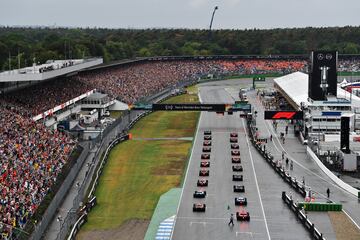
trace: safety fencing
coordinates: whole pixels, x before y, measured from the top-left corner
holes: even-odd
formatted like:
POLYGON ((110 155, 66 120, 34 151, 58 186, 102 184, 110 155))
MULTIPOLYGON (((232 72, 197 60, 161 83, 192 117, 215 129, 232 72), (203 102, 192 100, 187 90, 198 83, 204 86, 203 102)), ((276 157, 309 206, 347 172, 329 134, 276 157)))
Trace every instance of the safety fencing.
POLYGON ((282 192, 282 199, 293 213, 296 215, 299 220, 312 236, 314 238, 312 239, 321 240, 325 240, 322 233, 316 228, 314 223, 311 222, 308 218, 306 213, 304 209, 302 211, 302 209, 298 204, 294 203, 293 198, 292 200, 291 196, 286 195, 286 192, 282 192))

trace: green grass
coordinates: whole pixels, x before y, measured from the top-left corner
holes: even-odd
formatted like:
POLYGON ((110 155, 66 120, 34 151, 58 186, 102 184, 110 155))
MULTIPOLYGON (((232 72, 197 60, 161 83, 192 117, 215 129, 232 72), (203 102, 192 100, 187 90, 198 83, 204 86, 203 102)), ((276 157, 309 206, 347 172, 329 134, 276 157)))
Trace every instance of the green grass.
POLYGON ((179 186, 189 150, 191 146, 191 142, 179 141, 150 141, 146 142, 136 141, 128 141, 115 147, 111 153, 108 162, 105 167, 96 191, 97 201, 97 206, 89 213, 88 222, 83 226, 83 231, 98 229, 102 230, 116 228, 126 221, 132 219, 150 219, 154 209, 160 196, 171 188, 179 186))
MULTIPOLYGON (((116 146, 111 152, 107 163, 99 180, 99 184, 96 190, 97 204, 89 214, 88 221, 81 229, 77 239, 82 239, 82 233, 94 230, 105 230, 117 228, 126 221, 132 219, 150 219, 160 196, 171 188, 180 186, 182 180, 183 174, 189 155, 192 143, 188 141, 181 141, 173 140, 169 141, 159 140, 153 141, 129 140, 116 146)), ((188 137, 194 135, 197 122, 199 116, 199 112, 156 112, 149 115, 138 122, 131 131, 134 137, 188 137)), ((197 102, 197 94, 192 95, 186 94, 170 98, 166 102, 170 103, 197 102)))

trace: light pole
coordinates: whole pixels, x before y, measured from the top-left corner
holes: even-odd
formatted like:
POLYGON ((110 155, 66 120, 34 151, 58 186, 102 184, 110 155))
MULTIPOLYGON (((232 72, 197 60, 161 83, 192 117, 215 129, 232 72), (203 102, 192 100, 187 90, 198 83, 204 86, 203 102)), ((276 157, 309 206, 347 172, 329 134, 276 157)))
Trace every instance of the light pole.
POLYGON ((218 10, 218 6, 215 6, 213 11, 210 24, 209 31, 209 39, 211 39, 211 35, 212 25, 214 17, 216 10, 218 10))

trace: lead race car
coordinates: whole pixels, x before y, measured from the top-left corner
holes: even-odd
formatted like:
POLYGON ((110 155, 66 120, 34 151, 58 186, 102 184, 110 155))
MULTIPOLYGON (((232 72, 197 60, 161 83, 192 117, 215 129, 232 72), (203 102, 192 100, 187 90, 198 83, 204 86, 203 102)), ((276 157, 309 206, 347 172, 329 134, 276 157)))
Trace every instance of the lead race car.
POLYGON ((232 180, 235 181, 243 181, 243 175, 233 175, 232 180))
POLYGON ((193 195, 194 198, 205 198, 206 196, 206 191, 198 191, 196 190, 193 195))
POLYGON ((193 212, 205 212, 206 208, 206 204, 202 203, 194 203, 193 206, 193 212))
POLYGON ((197 182, 197 186, 200 187, 207 187, 208 185, 208 180, 204 179, 199 179, 197 182))
POLYGON ((247 204, 247 198, 245 197, 236 197, 235 200, 235 205, 238 206, 246 206, 247 204))
POLYGON ((245 188, 244 185, 234 185, 233 187, 233 191, 236 192, 245 192, 245 188))
POLYGON ((238 137, 238 134, 234 132, 232 132, 231 134, 230 132, 230 137, 238 137))
POLYGON ((239 221, 250 221, 250 216, 249 212, 244 209, 243 209, 240 211, 236 212, 236 219, 239 221))

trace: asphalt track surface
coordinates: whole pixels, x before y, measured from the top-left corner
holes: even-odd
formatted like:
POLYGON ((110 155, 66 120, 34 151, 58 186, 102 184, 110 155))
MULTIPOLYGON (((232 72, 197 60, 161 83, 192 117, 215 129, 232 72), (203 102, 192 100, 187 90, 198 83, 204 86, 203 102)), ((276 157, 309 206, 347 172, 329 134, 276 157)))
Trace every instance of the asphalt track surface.
MULTIPOLYGON (((291 192, 292 190, 269 166, 251 145, 246 135, 245 122, 240 119, 238 114, 221 116, 215 113, 203 112, 202 111, 185 179, 184 186, 176 218, 175 227, 172 238, 176 240, 185 239, 294 239, 311 239, 310 235, 298 221, 295 216, 281 200, 281 191, 291 192), (240 147, 242 164, 244 171, 237 174, 243 174, 244 182, 232 182, 232 169, 230 143, 230 132, 238 133, 238 143, 240 147), (212 130, 212 142, 210 162, 210 177, 199 177, 200 161, 202 150, 204 130, 212 130), (243 196, 247 198, 248 204, 245 208, 250 214, 251 218, 250 222, 241 222, 234 220, 235 226, 228 226, 230 214, 238 211, 243 207, 236 207, 233 199, 238 196, 243 196), (201 202, 207 204, 206 212, 193 212, 192 207, 194 202, 201 202), (208 191, 205 199, 197 199, 193 198, 194 191, 199 189, 208 191), (245 193, 233 193, 233 184, 245 185, 245 193), (201 188, 196 186, 197 180, 201 178, 209 180, 209 186, 201 188)), ((236 90, 240 87, 239 83, 250 84, 250 80, 231 80, 204 84, 199 87, 202 103, 231 103, 238 99, 236 90)), ((330 228, 327 239, 334 239, 329 220, 323 222, 323 228, 330 228)), ((293 198, 301 198, 294 193, 293 198)))

